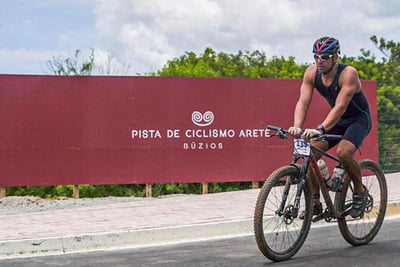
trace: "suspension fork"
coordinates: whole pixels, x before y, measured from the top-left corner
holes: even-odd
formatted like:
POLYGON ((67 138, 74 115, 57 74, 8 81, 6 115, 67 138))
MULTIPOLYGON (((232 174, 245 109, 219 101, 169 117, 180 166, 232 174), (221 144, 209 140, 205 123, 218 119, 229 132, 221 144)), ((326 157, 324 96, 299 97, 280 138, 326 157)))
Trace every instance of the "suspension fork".
POLYGON ((284 214, 284 211, 288 195, 290 187, 292 183, 292 177, 289 177, 286 181, 282 196, 282 200, 278 209, 275 213, 279 215, 280 216, 284 214))
POLYGON ((306 164, 301 166, 299 176, 299 182, 297 185, 297 190, 294 202, 294 206, 292 214, 294 218, 297 218, 300 207, 300 201, 302 192, 305 185, 306 180, 307 166, 305 166, 309 164, 306 164))
MULTIPOLYGON (((293 218, 297 218, 300 207, 300 203, 301 195, 305 182, 306 176, 307 171, 308 161, 303 165, 299 165, 294 162, 296 162, 298 158, 296 160, 296 157, 291 165, 294 166, 299 169, 299 176, 297 177, 299 180, 297 184, 297 188, 296 195, 294 202, 294 206, 292 212, 292 214, 293 218)), ((285 186, 283 191, 282 200, 280 204, 279 208, 275 213, 279 215, 283 215, 284 213, 285 208, 290 188, 290 187, 293 183, 293 178, 291 175, 286 181, 285 186)))

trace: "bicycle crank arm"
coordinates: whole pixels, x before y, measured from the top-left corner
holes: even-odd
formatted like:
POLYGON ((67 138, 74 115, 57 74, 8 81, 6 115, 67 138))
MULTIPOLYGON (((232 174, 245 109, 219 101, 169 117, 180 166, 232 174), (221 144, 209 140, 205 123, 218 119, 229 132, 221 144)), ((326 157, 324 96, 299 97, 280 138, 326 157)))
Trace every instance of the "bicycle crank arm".
POLYGON ((317 216, 313 217, 312 222, 317 222, 325 218, 325 214, 324 213, 320 213, 322 214, 316 215, 317 216))
POLYGON ((347 204, 345 206, 345 210, 339 213, 338 218, 339 219, 343 219, 348 215, 349 215, 352 208, 352 203, 347 204))

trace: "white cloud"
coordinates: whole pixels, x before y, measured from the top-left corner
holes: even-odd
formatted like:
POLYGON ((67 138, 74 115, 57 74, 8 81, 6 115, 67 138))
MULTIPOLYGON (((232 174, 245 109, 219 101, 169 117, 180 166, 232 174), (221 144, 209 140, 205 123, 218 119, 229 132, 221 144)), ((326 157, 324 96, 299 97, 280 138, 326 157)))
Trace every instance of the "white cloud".
POLYGON ((96 66, 94 71, 93 74, 106 75, 126 75, 129 73, 130 67, 130 63, 128 62, 121 62, 110 53, 107 51, 96 49, 94 52, 95 66, 96 66))
MULTIPOLYGON (((332 1, 329 5, 317 0, 285 0, 277 1, 255 0, 245 3, 239 0, 172 0, 168 1, 158 0, 126 0, 113 2, 105 1, 97 1, 95 11, 97 19, 96 30, 101 49, 107 50, 117 57, 132 60, 132 68, 138 72, 159 70, 169 60, 183 55, 185 51, 203 52, 206 47, 210 47, 218 51, 234 53, 240 50, 245 51, 263 50, 270 56, 295 56, 299 62, 311 62, 311 50, 312 44, 315 39, 324 35, 330 35, 339 38, 344 46, 342 50, 350 55, 358 55, 361 48, 374 49, 373 44, 369 41, 370 36, 383 32, 385 26, 398 27, 400 23, 396 16, 384 18, 386 23, 382 23, 374 18, 369 18, 371 6, 376 7, 375 1, 366 1, 346 2, 346 7, 342 9, 343 1, 332 1)), ((399 5, 395 1, 392 5, 399 5)))
POLYGON ((213 37, 212 30, 214 26, 214 21, 218 21, 219 11, 216 5, 209 1, 204 0, 192 1, 177 1, 173 2, 165 1, 137 0, 139 1, 123 1, 123 5, 118 1, 112 4, 107 1, 99 1, 95 11, 98 18, 96 29, 100 47, 109 51, 118 58, 126 58, 131 59, 133 68, 140 72, 147 67, 147 71, 156 71, 170 59, 172 59, 192 47, 193 49, 198 50, 199 46, 205 43, 205 39, 211 31, 211 37, 213 37), (189 11, 194 9, 196 12, 189 11))
POLYGON ((10 1, 6 8, 0 10, 0 32, 4 38, 0 42, 1 55, 11 61, 7 63, 0 63, 0 72, 10 71, 42 73, 43 62, 61 54, 66 56, 78 49, 82 50, 93 48, 112 57, 121 66, 130 65, 130 74, 158 71, 168 61, 183 55, 187 51, 201 53, 208 46, 219 52, 232 53, 260 50, 266 52, 267 56, 295 56, 299 63, 311 62, 311 48, 314 40, 324 35, 330 35, 338 38, 342 45, 343 54, 353 56, 359 54, 361 48, 368 49, 380 56, 370 39, 372 35, 398 41, 399 16, 400 2, 396 0, 376 0, 332 1, 328 4, 319 0, 251 0, 246 2, 239 0, 108 0, 82 1, 77 4, 67 1, 45 1, 31 5, 25 5, 22 12, 9 17, 7 10, 13 10, 14 2, 10 1), (30 27, 11 30, 9 26, 25 20, 30 20, 30 27), (12 67, 14 61, 21 63, 12 67), (15 30, 21 33, 15 36, 15 30), (77 20, 73 20, 75 13, 77 20))
MULTIPOLYGON (((51 60, 53 56, 55 56, 53 51, 41 51, 30 49, 21 48, 13 50, 7 49, 0 49, 0 58, 2 59, 0 62, 0 74, 40 74, 49 73, 49 70, 46 66, 46 61, 51 60), (34 68, 31 66, 35 66, 34 68)), ((62 55, 62 52, 58 53, 62 55)))

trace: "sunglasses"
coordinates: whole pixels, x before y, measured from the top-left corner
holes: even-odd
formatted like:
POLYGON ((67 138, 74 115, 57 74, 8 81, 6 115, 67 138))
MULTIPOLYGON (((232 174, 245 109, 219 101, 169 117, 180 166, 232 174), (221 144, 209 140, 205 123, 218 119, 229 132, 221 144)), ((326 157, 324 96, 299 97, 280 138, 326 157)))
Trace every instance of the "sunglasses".
POLYGON ((322 55, 314 54, 314 60, 317 61, 318 59, 322 61, 326 61, 334 56, 331 54, 326 54, 322 55))

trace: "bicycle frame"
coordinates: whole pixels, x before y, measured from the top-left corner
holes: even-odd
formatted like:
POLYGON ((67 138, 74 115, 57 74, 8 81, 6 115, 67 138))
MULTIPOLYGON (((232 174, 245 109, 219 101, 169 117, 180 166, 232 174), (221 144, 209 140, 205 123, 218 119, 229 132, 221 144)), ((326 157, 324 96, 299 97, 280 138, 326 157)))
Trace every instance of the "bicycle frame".
MULTIPOLYGON (((292 162, 291 164, 297 167, 300 171, 299 179, 300 177, 299 185, 297 189, 296 197, 294 203, 293 216, 297 217, 299 211, 300 203, 300 198, 307 175, 307 171, 310 165, 318 183, 323 197, 325 201, 327 206, 327 210, 328 214, 324 214, 326 218, 338 218, 343 215, 336 210, 335 204, 330 195, 329 190, 318 166, 317 161, 313 156, 315 152, 317 152, 326 157, 338 163, 339 166, 341 166, 340 160, 336 157, 325 151, 318 148, 314 146, 309 141, 305 141, 310 144, 310 148, 312 152, 308 155, 299 155, 294 152, 292 162), (298 163, 299 159, 305 161, 301 164, 298 163)), ((286 183, 281 204, 278 211, 275 213, 282 215, 285 207, 290 185, 294 182, 289 178, 286 183)), ((325 135, 325 138, 337 138, 341 140, 342 136, 336 135, 325 135)), ((337 194, 341 192, 336 192, 337 194)))
MULTIPOLYGON (((326 210, 329 212, 328 216, 332 218, 338 218, 339 214, 335 206, 336 206, 334 202, 333 202, 329 193, 329 189, 326 184, 316 160, 312 155, 310 158, 309 156, 309 161, 311 165, 313 171, 320 188, 320 190, 325 201, 328 209, 326 210)), ((311 148, 314 153, 316 151, 322 155, 327 157, 335 161, 341 166, 340 160, 336 157, 332 155, 327 152, 320 149, 312 145, 311 144, 311 148)), ((338 193, 337 191, 336 194, 338 193)))

